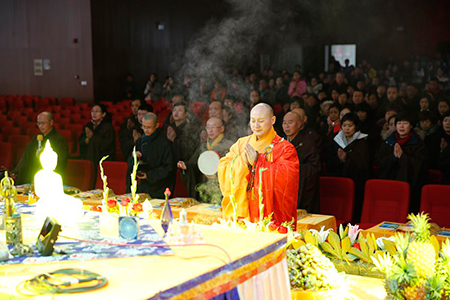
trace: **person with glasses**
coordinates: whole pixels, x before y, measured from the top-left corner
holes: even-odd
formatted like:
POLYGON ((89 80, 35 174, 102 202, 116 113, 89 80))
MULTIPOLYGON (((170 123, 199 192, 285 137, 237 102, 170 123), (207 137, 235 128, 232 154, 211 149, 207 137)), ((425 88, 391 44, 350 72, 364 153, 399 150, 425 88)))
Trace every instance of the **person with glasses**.
MULTIPOLYGON (((164 134, 159 127, 159 123, 156 114, 149 112, 142 117, 142 129, 144 134, 136 141, 136 154, 140 162, 137 173, 138 185, 137 189, 139 193, 147 193, 153 198, 164 199, 164 192, 166 188, 173 190, 175 181, 174 170, 174 164, 171 145, 164 134)), ((133 157, 128 157, 128 169, 126 179, 128 192, 130 189, 131 181, 130 176, 133 166, 133 157)))
POLYGON ((125 158, 128 158, 131 154, 134 146, 137 140, 143 135, 143 131, 141 127, 142 118, 145 114, 149 112, 153 112, 153 108, 151 105, 147 104, 139 99, 135 99, 131 104, 132 115, 126 119, 124 121, 119 130, 119 141, 122 152, 125 158))
POLYGON ((95 104, 91 110, 91 116, 92 120, 86 124, 84 129, 79 138, 80 152, 82 158, 93 161, 94 165, 97 165, 102 158, 108 155, 108 160, 114 160, 115 156, 115 132, 109 116, 107 113, 106 107, 102 104, 95 104))
POLYGON ((37 117, 37 126, 41 132, 41 133, 33 137, 27 146, 18 164, 11 173, 15 176, 15 183, 18 184, 32 183, 35 175, 42 168, 39 157, 44 148, 46 141, 49 140, 53 150, 58 154, 58 160, 55 172, 62 176, 64 178, 67 166, 68 158, 68 144, 65 138, 60 134, 56 130, 53 126, 54 122, 51 112, 42 112, 37 117))
MULTIPOLYGON (((207 177, 200 173, 197 163, 199 156, 204 152, 210 150, 217 152, 221 157, 226 155, 233 143, 233 142, 225 138, 224 134, 225 128, 222 119, 217 117, 212 117, 207 121, 205 129, 207 133, 207 138, 206 142, 201 143, 192 156, 186 161, 177 161, 177 167, 182 170, 183 180, 188 190, 189 196, 198 199, 197 194, 196 187, 199 183, 203 183, 207 181, 207 177)), ((217 187, 217 191, 220 195, 220 190, 218 187, 217 174, 208 179, 216 181, 214 183, 217 187)), ((201 199, 205 202, 209 202, 210 195, 205 195, 208 199, 201 199)))

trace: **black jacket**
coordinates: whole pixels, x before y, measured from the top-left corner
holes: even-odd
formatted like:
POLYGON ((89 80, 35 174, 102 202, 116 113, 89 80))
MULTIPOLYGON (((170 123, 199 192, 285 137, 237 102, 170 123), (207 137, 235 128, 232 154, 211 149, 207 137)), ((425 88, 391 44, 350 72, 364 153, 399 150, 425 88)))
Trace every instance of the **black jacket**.
POLYGON ((301 130, 291 142, 296 149, 300 165, 300 171, 297 209, 298 208, 305 209, 309 212, 315 213, 319 213, 320 209, 319 196, 319 179, 321 167, 320 150, 319 152, 320 143, 317 142, 317 138, 318 134, 314 131, 306 127, 305 129, 301 130))
MULTIPOLYGON (((16 184, 30 183, 34 181, 34 176, 42 167, 39 159, 37 156, 38 143, 37 136, 34 136, 26 148, 23 155, 18 164, 12 172, 17 175, 16 184)), ((53 128, 51 132, 44 137, 41 143, 42 151, 44 148, 47 140, 49 140, 52 148, 58 155, 57 165, 55 171, 55 172, 62 176, 63 180, 64 180, 68 159, 68 144, 65 138, 61 135, 53 128)))
MULTIPOLYGON (((174 169, 175 165, 172 152, 171 145, 164 134, 159 128, 149 138, 145 136, 141 137, 136 143, 136 151, 140 151, 142 155, 140 160, 145 167, 143 170, 147 176, 146 180, 141 180, 138 186, 138 192, 143 193, 148 193, 153 198, 164 199, 164 192, 166 188, 173 188, 175 180, 174 173, 174 169)), ((128 169, 127 182, 129 188, 130 182, 130 176, 133 165, 132 156, 128 160, 128 169)))
POLYGON ((410 212, 418 212, 420 205, 420 200, 421 188, 425 183, 427 176, 428 165, 427 156, 427 151, 426 147, 418 135, 412 131, 412 137, 406 144, 402 146, 403 154, 399 159, 394 156, 394 147, 397 142, 396 136, 396 132, 392 133, 380 147, 375 159, 375 163, 378 165, 381 179, 386 179, 404 181, 409 183, 411 188, 411 199, 410 212))
POLYGON ((88 123, 84 126, 93 131, 93 136, 86 145, 86 134, 84 128, 82 133, 79 138, 80 149, 80 153, 83 158, 93 161, 95 167, 104 156, 109 155, 108 160, 115 160, 115 133, 113 125, 107 121, 102 121, 94 130, 92 121, 88 123))

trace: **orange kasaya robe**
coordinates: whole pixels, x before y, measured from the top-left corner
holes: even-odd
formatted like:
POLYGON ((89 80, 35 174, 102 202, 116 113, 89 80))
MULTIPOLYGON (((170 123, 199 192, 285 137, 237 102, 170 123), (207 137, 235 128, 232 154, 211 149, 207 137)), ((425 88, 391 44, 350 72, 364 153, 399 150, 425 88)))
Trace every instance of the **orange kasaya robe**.
POLYGON ((292 144, 278 136, 272 128, 268 134, 259 140, 253 135, 241 138, 230 148, 230 152, 220 160, 218 171, 218 178, 223 196, 222 205, 225 219, 233 216, 233 208, 230 200, 231 188, 231 175, 234 179, 235 191, 235 197, 237 205, 237 217, 249 218, 251 222, 259 221, 259 168, 267 168, 262 174, 262 185, 264 209, 264 218, 273 212, 273 219, 281 223, 287 221, 295 220, 293 227, 295 228, 297 216, 297 203, 299 183, 299 162, 296 150, 292 144), (248 142, 259 154, 257 161, 252 168, 248 166, 243 157, 244 149, 248 142), (230 167, 234 158, 236 158, 232 174, 230 167))

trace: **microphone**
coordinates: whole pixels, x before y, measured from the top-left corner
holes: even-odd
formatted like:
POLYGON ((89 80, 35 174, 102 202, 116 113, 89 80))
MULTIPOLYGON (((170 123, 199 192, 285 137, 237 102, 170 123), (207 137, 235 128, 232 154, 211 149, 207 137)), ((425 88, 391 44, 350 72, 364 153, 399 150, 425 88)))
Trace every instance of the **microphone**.
POLYGON ((38 147, 39 150, 41 150, 42 146, 43 136, 44 135, 41 134, 37 135, 38 147))

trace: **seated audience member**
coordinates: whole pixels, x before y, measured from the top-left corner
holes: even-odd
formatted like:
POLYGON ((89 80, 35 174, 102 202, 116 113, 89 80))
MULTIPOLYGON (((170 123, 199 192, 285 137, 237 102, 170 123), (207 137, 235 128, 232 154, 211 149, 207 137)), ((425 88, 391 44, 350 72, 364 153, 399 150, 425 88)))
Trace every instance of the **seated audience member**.
POLYGON ((363 102, 357 105, 356 104, 354 111, 358 117, 360 121, 359 129, 362 133, 369 134, 370 134, 375 126, 375 120, 371 118, 370 114, 369 116, 370 109, 369 105, 365 102, 363 102))
POLYGON ((349 96, 347 92, 344 92, 340 94, 338 100, 339 105, 344 106, 346 106, 350 104, 349 96))
POLYGON ((298 193, 297 208, 304 209, 309 212, 316 213, 320 212, 319 199, 319 178, 321 166, 320 154, 315 137, 315 133, 310 129, 306 127, 307 117, 305 111, 298 107, 294 112, 289 112, 284 116, 283 123, 283 130, 288 141, 291 142, 296 149, 300 165, 299 189, 298 193))
POLYGON ((275 102, 275 97, 274 93, 270 90, 265 79, 261 79, 259 83, 259 89, 262 101, 262 102, 267 103, 273 105, 275 102))
POLYGON ((450 111, 444 114, 442 121, 441 139, 440 144, 440 153, 439 155, 438 166, 442 173, 443 174, 442 183, 449 185, 450 183, 450 111))
MULTIPOLYGON (((335 90, 336 90, 338 94, 342 93, 347 91, 348 86, 345 82, 345 75, 341 72, 336 73, 336 74, 334 83, 332 83, 329 89, 329 91, 330 95, 332 91, 335 90)), ((336 100, 337 102, 337 97, 336 100)))
POLYGON ((399 95, 399 90, 397 86, 389 86, 387 90, 387 95, 388 103, 392 103, 397 105, 397 106, 401 107, 401 110, 405 110, 407 109, 406 105, 403 100, 399 95))
POLYGON ((233 142, 233 143, 237 141, 237 139, 246 135, 246 126, 244 122, 240 121, 236 115, 236 112, 226 105, 223 110, 222 117, 223 123, 224 121, 225 131, 225 138, 233 142))
POLYGON ((396 126, 395 122, 397 113, 393 115, 389 116, 385 125, 385 128, 383 128, 380 135, 382 142, 385 142, 388 137, 393 134, 396 130, 396 126))
POLYGON ((140 127, 138 120, 138 110, 142 103, 141 99, 136 99, 131 102, 131 110, 132 114, 124 120, 120 127, 119 132, 119 141, 122 153, 125 157, 129 156, 132 150, 135 141, 133 139, 133 130, 138 127, 140 127))
MULTIPOLYGON (((208 179, 200 173, 197 163, 199 156, 204 152, 210 150, 217 152, 222 157, 226 155, 234 142, 231 141, 225 138, 224 133, 225 128, 222 119, 215 117, 213 117, 208 120, 206 125, 207 139, 206 143, 201 143, 200 145, 191 157, 186 161, 178 161, 177 167, 184 171, 183 179, 188 189, 189 196, 198 199, 196 189, 197 184, 204 182, 208 179)), ((213 180, 218 187, 217 175, 216 175, 209 179, 213 180)))
POLYGON ((58 155, 57 165, 54 171, 64 178, 67 166, 68 158, 68 144, 64 137, 58 133, 53 126, 54 122, 51 112, 42 112, 37 117, 37 125, 41 133, 33 137, 27 146, 17 166, 12 171, 12 176, 15 177, 15 183, 18 184, 32 183, 35 175, 42 167, 39 158, 40 155, 44 149, 47 140, 49 140, 52 148, 58 155))
POLYGON ((430 110, 432 107, 433 100, 431 96, 429 94, 425 94, 421 96, 419 103, 420 112, 425 111, 430 111, 430 110))
POLYGON ((336 154, 342 164, 342 171, 341 176, 352 179, 355 183, 355 202, 353 218, 352 222, 359 222, 362 210, 364 195, 364 190, 365 182, 369 179, 370 173, 370 160, 368 144, 366 140, 368 135, 359 131, 359 125, 360 121, 356 115, 352 113, 349 113, 344 115, 341 121, 341 131, 334 137, 334 141, 337 148, 336 154))
POLYGON ((92 120, 86 124, 84 130, 79 138, 80 150, 80 154, 82 158, 92 161, 96 166, 104 156, 109 155, 108 160, 114 160, 115 154, 115 135, 114 128, 105 106, 102 104, 95 104, 91 110, 91 114, 92 120))
POLYGON ((124 98, 125 99, 132 99, 136 97, 137 95, 137 88, 136 83, 132 74, 128 74, 126 78, 126 81, 123 88, 124 98))
POLYGON ((450 101, 448 99, 444 98, 440 98, 437 105, 438 112, 441 118, 443 117, 446 112, 450 111, 450 101))
POLYGON ((306 100, 305 110, 308 117, 308 126, 309 128, 318 129, 320 125, 321 121, 320 114, 320 106, 319 101, 316 95, 315 94, 311 94, 310 96, 309 94, 306 100))
POLYGON ((223 108, 223 104, 222 102, 217 100, 214 100, 210 103, 208 111, 209 117, 209 118, 214 117, 222 119, 223 108))
POLYGON ((340 112, 338 104, 334 104, 330 106, 329 111, 329 115, 327 119, 328 128, 327 133, 327 135, 331 135, 334 138, 335 135, 337 135, 341 128, 340 116, 340 112))
POLYGON ((248 108, 246 109, 250 110, 257 104, 261 102, 261 96, 259 91, 255 89, 250 92, 250 99, 249 106, 245 108, 248 108))
POLYGON ((353 93, 352 98, 352 102, 354 106, 359 105, 363 103, 364 101, 364 91, 360 90, 355 90, 353 93))
MULTIPOLYGON (((389 125, 388 120, 389 120, 391 116, 395 116, 396 115, 401 111, 400 107, 394 104, 388 104, 386 107, 386 111, 384 117, 376 122, 378 131, 379 130, 382 140, 386 140, 389 135, 393 133, 391 131, 388 135, 389 128, 389 125)), ((395 122, 394 120, 394 124, 395 126, 395 122)))
POLYGON ((437 119, 433 113, 429 111, 423 111, 419 113, 419 125, 418 129, 420 129, 422 133, 423 137, 424 144, 426 145, 429 162, 429 169, 437 169, 438 167, 437 163, 440 151, 440 145, 441 139, 439 130, 439 126, 437 124, 437 119))
POLYGON ((185 103, 176 103, 173 108, 172 112, 172 116, 173 122, 167 125, 166 132, 167 139, 172 142, 172 146, 174 157, 175 163, 179 161, 186 161, 190 158, 197 148, 199 143, 199 133, 197 128, 197 124, 191 122, 189 118, 189 112, 185 103))
POLYGON ((226 95, 226 88, 224 88, 220 81, 221 80, 216 79, 215 81, 214 79, 214 88, 211 93, 210 97, 210 101, 218 101, 222 102, 224 99, 226 95))
POLYGON ((162 91, 162 87, 157 78, 157 74, 153 72, 150 76, 149 80, 146 85, 144 92, 145 101, 146 100, 148 100, 154 102, 158 101, 158 100, 161 96, 162 91))
POLYGON ((305 93, 307 92, 307 86, 306 82, 299 71, 295 71, 293 74, 292 80, 289 85, 288 92, 289 97, 291 97, 291 98, 296 96, 300 97, 305 93))
POLYGON ((398 180, 408 182, 411 188, 411 198, 410 211, 414 213, 418 212, 420 205, 420 199, 421 189, 425 182, 427 175, 427 159, 426 147, 423 142, 413 129, 413 119, 409 112, 401 112, 396 117, 395 123, 396 127, 396 131, 389 136, 381 146, 376 156, 376 164, 378 165, 381 179, 398 180))
MULTIPOLYGON (((136 154, 140 162, 138 169, 137 177, 139 180, 137 190, 140 193, 147 193, 153 198, 164 199, 164 192, 166 188, 173 189, 175 180, 173 169, 174 169, 174 163, 172 151, 170 143, 160 129, 157 117, 154 113, 146 113, 142 119, 142 127, 144 134, 136 143, 136 154)), ((127 185, 129 190, 131 180, 129 179, 133 166, 133 157, 128 157, 127 185)))
POLYGON ((370 107, 370 111, 369 114, 372 119, 376 121, 377 121, 383 118, 385 113, 385 109, 381 104, 380 98, 379 100, 377 93, 371 93, 367 95, 366 100, 366 101, 370 107))
POLYGON ((275 103, 283 104, 289 102, 288 88, 284 83, 282 77, 277 77, 276 80, 276 84, 274 89, 275 97, 275 103))
POLYGON ((324 138, 323 142, 324 146, 324 161, 326 166, 326 170, 328 174, 336 176, 341 173, 341 164, 336 155, 333 139, 339 132, 341 128, 339 105, 337 104, 331 104, 329 111, 329 116, 327 119, 327 131, 322 131, 322 135, 324 138))

